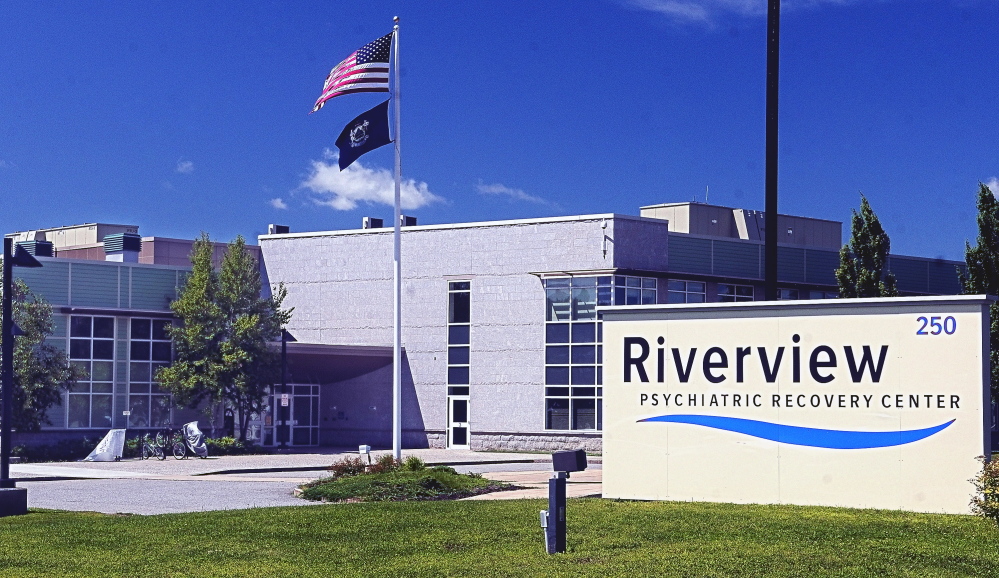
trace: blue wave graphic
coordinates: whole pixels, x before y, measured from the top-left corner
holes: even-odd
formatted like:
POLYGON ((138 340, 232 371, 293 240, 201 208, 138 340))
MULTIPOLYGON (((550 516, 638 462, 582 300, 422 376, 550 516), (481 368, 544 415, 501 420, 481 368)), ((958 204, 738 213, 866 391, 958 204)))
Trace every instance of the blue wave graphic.
POLYGON ((956 421, 952 420, 937 426, 916 430, 876 432, 832 430, 793 426, 761 421, 738 418, 717 416, 676 414, 659 416, 638 420, 640 422, 659 422, 691 424, 738 433, 787 444, 834 449, 865 449, 897 446, 925 439, 943 430, 956 421))

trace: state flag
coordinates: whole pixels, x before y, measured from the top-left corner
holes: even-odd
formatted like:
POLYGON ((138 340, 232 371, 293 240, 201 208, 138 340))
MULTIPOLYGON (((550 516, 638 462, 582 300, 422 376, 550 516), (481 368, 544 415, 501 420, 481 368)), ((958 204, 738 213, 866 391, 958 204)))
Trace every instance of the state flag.
POLYGON ((339 167, 341 172, 363 154, 392 142, 389 133, 388 108, 389 100, 380 104, 356 117, 345 126, 335 143, 339 150, 339 167))

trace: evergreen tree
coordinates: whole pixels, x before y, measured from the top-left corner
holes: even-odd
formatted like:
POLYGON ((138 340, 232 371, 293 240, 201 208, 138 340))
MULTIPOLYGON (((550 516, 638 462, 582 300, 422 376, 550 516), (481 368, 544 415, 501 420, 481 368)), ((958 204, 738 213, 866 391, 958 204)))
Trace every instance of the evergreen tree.
MULTIPOLYGON (((977 202, 978 214, 977 218, 978 232, 976 247, 966 242, 966 259, 967 273, 958 271, 964 294, 976 294, 999 295, 999 202, 986 185, 979 182, 977 202)), ((990 331, 991 391, 993 400, 999 400, 999 305, 993 303, 990 307, 990 331)))
POLYGON ((170 306, 181 322, 170 330, 176 352, 173 364, 158 371, 157 378, 179 403, 193 407, 206 401, 211 409, 221 405, 233 410, 239 417, 239 438, 244 440, 251 415, 264 409, 266 387, 273 385, 280 378, 280 355, 267 344, 279 339, 281 330, 290 318, 291 310, 280 309, 287 292, 279 285, 270 297, 261 296, 262 285, 256 260, 247 252, 245 242, 241 236, 229 244, 219 270, 213 267, 213 245, 204 232, 192 249, 192 270, 177 300, 170 306))
POLYGON ((852 209, 851 232, 851 240, 840 250, 840 264, 835 273, 841 297, 847 298, 864 297, 889 297, 898 296, 894 274, 885 270, 890 249, 890 239, 884 231, 877 216, 871 208, 865 196, 861 193, 861 202, 860 213, 852 209))
POLYGON ((14 321, 24 334, 15 338, 12 420, 11 427, 17 431, 38 431, 43 424, 52 424, 45 412, 52 406, 61 403, 61 393, 82 377, 76 367, 70 365, 65 352, 46 342, 46 338, 52 334, 54 329, 51 306, 41 298, 33 294, 23 281, 14 279, 12 300, 14 321))

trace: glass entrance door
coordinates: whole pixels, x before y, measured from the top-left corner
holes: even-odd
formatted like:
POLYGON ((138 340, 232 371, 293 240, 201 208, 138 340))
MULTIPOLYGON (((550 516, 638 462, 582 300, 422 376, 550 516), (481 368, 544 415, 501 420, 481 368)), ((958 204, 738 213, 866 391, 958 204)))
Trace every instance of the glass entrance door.
POLYGON ((448 426, 447 439, 449 448, 458 449, 468 449, 470 433, 469 426, 469 396, 465 395, 461 396, 448 396, 448 426))
POLYGON ((275 388, 276 392, 268 397, 268 407, 263 416, 263 446, 278 446, 283 441, 292 446, 315 446, 319 444, 319 385, 288 384, 286 394, 279 393, 280 387, 275 388))

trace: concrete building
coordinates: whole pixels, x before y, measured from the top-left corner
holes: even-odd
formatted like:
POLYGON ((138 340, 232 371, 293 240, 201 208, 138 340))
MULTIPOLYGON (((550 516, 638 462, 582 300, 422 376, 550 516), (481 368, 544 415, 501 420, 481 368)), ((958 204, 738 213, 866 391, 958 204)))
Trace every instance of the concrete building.
MULTIPOLYGON (((200 419, 203 426, 211 427, 202 412, 178 408, 153 379, 157 369, 172 362, 172 345, 166 330, 175 320, 170 307, 191 268, 189 257, 193 241, 139 236, 137 225, 88 224, 15 233, 8 235, 34 255, 44 265, 40 268, 14 268, 15 277, 24 281, 34 294, 48 302, 53 308, 54 331, 47 342, 66 353, 72 363, 87 375, 62 396, 61 404, 48 410, 49 423, 40 434, 16 434, 15 443, 47 443, 68 437, 102 437, 109 428, 150 429, 200 419)), ((226 244, 215 244, 216 260, 220 261, 226 244)), ((249 246, 250 253, 259 258, 259 247, 249 246)))
MULTIPOLYGON (((403 227, 404 446, 513 449, 600 448, 603 410, 601 326, 595 307, 622 304, 753 300, 763 298, 763 213, 694 203, 643 206, 639 216, 608 214, 424 226, 403 227)), ((284 306, 296 308, 288 330, 286 386, 275 385, 265 410, 250 423, 250 438, 264 445, 391 445, 392 369, 392 229, 384 228, 298 233, 274 226, 250 250, 260 257, 265 284, 282 282, 290 292, 284 306)), ((38 269, 15 269, 15 274, 55 308, 56 331, 49 340, 89 373, 50 413, 51 424, 38 439, 103 435, 109 427, 150 428, 200 418, 203 429, 211 427, 202 413, 177 408, 152 378, 157 368, 173 359, 165 328, 175 320, 169 308, 188 272, 191 241, 138 236, 138 226, 92 223, 12 234, 45 265, 38 269)), ((830 298, 836 295, 835 269, 842 240, 842 223, 782 215, 778 269, 782 299, 830 298)), ((892 255, 888 261, 903 295, 959 293, 956 270, 962 263, 892 255)))
MULTIPOLYGON (((402 235, 404 383, 403 390, 403 447, 527 449, 585 448, 600 450, 603 409, 601 323, 595 307, 608 305, 752 300, 763 298, 763 213, 696 203, 676 203, 643 207, 639 216, 611 214, 404 227, 402 235)), ((388 349, 392 342, 392 229, 369 228, 353 230, 266 235, 258 238, 268 279, 285 283, 289 293, 286 305, 296 308, 288 330, 301 343, 388 349)), ((386 446, 391 444, 391 365, 319 385, 319 442, 324 445, 348 446, 361 443, 386 446)), ((781 299, 820 299, 836 297, 835 270, 842 241, 842 223, 780 214, 779 278, 781 299)), ((958 294, 957 262, 892 255, 888 261, 903 295, 958 294)))

